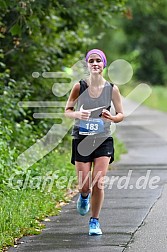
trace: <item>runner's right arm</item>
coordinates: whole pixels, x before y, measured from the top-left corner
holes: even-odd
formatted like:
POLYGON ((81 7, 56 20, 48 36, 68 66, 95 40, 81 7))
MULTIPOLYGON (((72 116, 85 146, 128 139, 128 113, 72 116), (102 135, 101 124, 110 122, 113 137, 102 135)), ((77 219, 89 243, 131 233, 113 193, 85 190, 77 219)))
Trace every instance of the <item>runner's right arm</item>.
POLYGON ((76 118, 80 119, 85 120, 89 119, 90 113, 88 110, 76 111, 75 112, 74 107, 76 103, 79 96, 80 88, 80 83, 76 83, 73 87, 70 94, 66 104, 65 111, 65 116, 67 116, 67 117, 75 119, 76 118))

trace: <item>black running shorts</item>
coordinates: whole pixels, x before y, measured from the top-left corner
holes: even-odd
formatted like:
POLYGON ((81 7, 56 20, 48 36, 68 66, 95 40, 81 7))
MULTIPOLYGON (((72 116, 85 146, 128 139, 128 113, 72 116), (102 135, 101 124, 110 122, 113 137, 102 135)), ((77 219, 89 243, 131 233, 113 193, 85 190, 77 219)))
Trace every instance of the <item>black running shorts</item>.
POLYGON ((104 138, 102 143, 99 146, 99 138, 91 137, 90 137, 83 147, 85 150, 93 148, 94 149, 92 153, 88 155, 83 155, 78 151, 78 147, 79 143, 84 139, 73 139, 72 142, 72 150, 71 163, 75 165, 75 161, 84 162, 93 162, 95 158, 106 156, 110 157, 110 162, 108 163, 112 163, 114 160, 114 142, 112 137, 104 138))

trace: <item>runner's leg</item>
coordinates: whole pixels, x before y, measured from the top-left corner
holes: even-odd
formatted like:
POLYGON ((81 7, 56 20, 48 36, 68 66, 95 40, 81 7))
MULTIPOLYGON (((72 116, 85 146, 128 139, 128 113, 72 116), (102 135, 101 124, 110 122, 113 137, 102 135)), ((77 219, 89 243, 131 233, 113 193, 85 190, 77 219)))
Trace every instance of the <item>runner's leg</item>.
POLYGON ((78 179, 79 192, 84 196, 86 197, 90 192, 91 190, 90 191, 91 185, 91 167, 92 163, 90 162, 85 162, 87 163, 75 161, 75 165, 78 179))
POLYGON ((95 158, 94 163, 94 167, 92 175, 92 183, 93 181, 92 188, 91 207, 91 216, 94 218, 99 218, 100 211, 103 203, 104 197, 103 179, 107 172, 109 164, 110 158, 111 157, 104 156, 103 157, 95 158))

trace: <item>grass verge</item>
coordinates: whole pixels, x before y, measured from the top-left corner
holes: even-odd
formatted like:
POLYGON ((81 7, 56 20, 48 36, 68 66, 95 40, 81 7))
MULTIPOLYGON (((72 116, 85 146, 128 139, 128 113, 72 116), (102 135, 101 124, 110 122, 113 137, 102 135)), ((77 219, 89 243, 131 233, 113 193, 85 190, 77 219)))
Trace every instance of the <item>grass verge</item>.
MULTIPOLYGON (((143 104, 151 108, 157 109, 162 111, 167 112, 167 88, 164 86, 152 86, 150 85, 152 92, 150 96, 145 100, 143 104)), ((126 85, 126 87, 124 86, 121 87, 121 92, 123 95, 124 96, 128 95, 135 87, 131 85, 126 85)), ((137 97, 136 98, 137 100, 137 97)))
POLYGON ((123 142, 116 137, 114 135, 114 147, 115 151, 114 155, 115 161, 119 161, 121 157, 121 154, 123 154, 127 153, 127 150, 123 142))
POLYGON ((154 108, 162 111, 167 112, 167 89, 166 87, 158 86, 153 86, 151 87, 152 89, 152 93, 150 97, 144 102, 144 104, 152 108, 154 108))
POLYGON ((39 162, 34 165, 28 171, 14 170, 9 179, 5 181, 4 186, 0 185, 0 203, 1 201, 0 210, 0 251, 4 250, 8 246, 12 246, 16 244, 17 239, 23 236, 23 235, 38 234, 44 226, 39 222, 49 215, 57 215, 60 210, 60 206, 62 202, 68 202, 76 185, 76 178, 74 166, 70 164, 70 153, 62 149, 60 150, 54 150, 39 162))

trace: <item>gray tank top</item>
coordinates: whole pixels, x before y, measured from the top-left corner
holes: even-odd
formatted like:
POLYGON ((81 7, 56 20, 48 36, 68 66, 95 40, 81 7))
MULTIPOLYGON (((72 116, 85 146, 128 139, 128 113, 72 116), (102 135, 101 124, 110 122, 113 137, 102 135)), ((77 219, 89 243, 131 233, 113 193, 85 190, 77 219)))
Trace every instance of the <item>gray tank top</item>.
MULTIPOLYGON (((76 111, 78 111, 82 108, 85 110, 92 110, 90 118, 91 122, 83 121, 84 120, 75 119, 75 123, 72 130, 72 136, 75 138, 83 138, 83 134, 87 135, 87 133, 82 133, 81 130, 82 127, 90 127, 90 131, 91 132, 92 132, 91 130, 94 130, 96 136, 97 137, 108 137, 111 135, 110 126, 111 123, 106 121, 101 118, 101 114, 103 109, 106 109, 110 111, 112 98, 112 94, 113 84, 110 83, 106 81, 103 89, 102 92, 99 97, 95 98, 94 98, 89 95, 88 88, 86 81, 82 80, 80 82, 80 90, 78 100, 77 99, 76 111)), ((91 134, 95 134, 93 133, 89 133, 91 134)))

